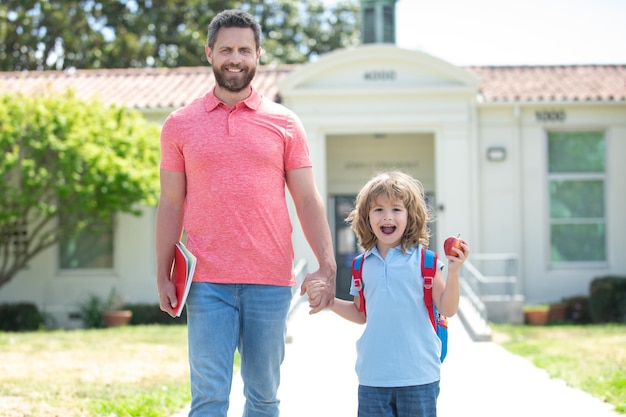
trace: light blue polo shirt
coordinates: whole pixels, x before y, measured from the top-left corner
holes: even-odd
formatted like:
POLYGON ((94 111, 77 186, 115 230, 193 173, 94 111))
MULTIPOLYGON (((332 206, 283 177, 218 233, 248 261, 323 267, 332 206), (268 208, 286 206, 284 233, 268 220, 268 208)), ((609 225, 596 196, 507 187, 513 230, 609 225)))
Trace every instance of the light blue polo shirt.
MULTIPOLYGON (((432 327, 424 301, 423 290, 423 279, 420 266, 421 258, 420 248, 410 248, 404 255, 399 246, 391 249, 383 260, 376 248, 366 252, 362 273, 364 295, 366 300, 367 320, 364 332, 357 342, 357 351, 356 372, 361 385, 376 387, 396 387, 428 384, 440 380, 440 363, 441 342, 432 327)), ((350 292, 353 296, 359 296, 353 281, 350 292)), ((438 268, 442 269, 444 264, 438 260, 438 268)))

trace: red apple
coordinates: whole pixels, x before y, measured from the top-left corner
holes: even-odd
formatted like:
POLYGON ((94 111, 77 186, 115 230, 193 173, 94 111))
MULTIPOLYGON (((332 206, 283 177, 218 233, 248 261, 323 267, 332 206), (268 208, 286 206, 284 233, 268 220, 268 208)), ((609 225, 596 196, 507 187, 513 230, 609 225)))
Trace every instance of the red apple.
POLYGON ((458 257, 458 254, 451 248, 456 248, 460 250, 461 251, 463 251, 463 248, 461 246, 462 242, 464 245, 466 242, 458 237, 459 236, 450 236, 444 240, 444 251, 447 256, 451 256, 458 257))

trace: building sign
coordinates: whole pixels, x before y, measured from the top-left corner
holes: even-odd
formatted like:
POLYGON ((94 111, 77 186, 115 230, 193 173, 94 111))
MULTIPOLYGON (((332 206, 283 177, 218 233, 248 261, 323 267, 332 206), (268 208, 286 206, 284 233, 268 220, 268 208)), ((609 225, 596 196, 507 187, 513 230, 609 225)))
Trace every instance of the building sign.
POLYGON ((544 111, 536 111, 535 113, 537 122, 542 123, 546 123, 557 122, 561 123, 566 121, 566 112, 563 110, 546 110, 544 111))
POLYGON ((365 81, 395 81, 397 78, 397 74, 395 70, 374 70, 370 71, 366 71, 363 76, 365 81))
POLYGON ((418 168, 418 161, 345 161, 345 169, 351 171, 357 170, 376 171, 384 171, 398 169, 396 170, 410 171, 418 168))

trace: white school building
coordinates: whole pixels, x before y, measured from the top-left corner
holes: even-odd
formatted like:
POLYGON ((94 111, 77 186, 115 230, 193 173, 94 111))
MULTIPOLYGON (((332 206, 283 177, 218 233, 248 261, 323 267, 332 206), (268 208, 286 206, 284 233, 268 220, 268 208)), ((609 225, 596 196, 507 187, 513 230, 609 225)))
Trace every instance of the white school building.
MULTIPOLYGON (((435 215, 431 245, 441 254, 443 239, 459 234, 473 246, 469 262, 479 271, 464 269, 464 278, 486 301, 493 300, 489 313, 490 320, 519 322, 522 304, 556 302, 567 296, 587 295, 593 277, 626 274, 626 256, 622 255, 626 226, 626 64, 610 65, 459 67, 422 52, 399 48, 390 43, 376 43, 332 52, 309 64, 259 68, 253 85, 263 94, 297 112, 306 130, 317 184, 325 201, 332 230, 338 266, 337 294, 346 297, 350 278, 349 264, 357 249, 353 233, 343 221, 357 192, 374 173, 397 168, 418 178, 424 186, 435 215)), ((0 291, 0 303, 29 301, 53 317, 59 326, 71 328, 81 325, 75 317, 76 306, 91 293, 106 297, 113 286, 123 293, 127 303, 158 303, 155 280, 154 229, 156 208, 146 207, 142 216, 119 215, 115 224, 110 268, 60 268, 58 247, 45 250, 0 291)), ((142 112, 150 120, 159 123, 173 110, 210 91, 214 83, 211 67, 190 68, 8 72, 0 73, 0 93, 22 92, 33 95, 45 87, 61 92, 70 87, 84 98, 96 96, 106 103, 124 104, 142 112)), ((316 270, 317 264, 293 215, 296 262, 306 262, 305 270, 316 270)))

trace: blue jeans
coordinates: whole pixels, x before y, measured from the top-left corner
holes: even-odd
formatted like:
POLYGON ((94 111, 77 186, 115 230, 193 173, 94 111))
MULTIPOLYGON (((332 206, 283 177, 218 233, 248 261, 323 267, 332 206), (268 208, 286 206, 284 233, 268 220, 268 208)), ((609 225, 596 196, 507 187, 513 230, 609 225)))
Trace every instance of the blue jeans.
POLYGON ((277 395, 280 379, 280 367, 284 357, 285 347, 286 319, 291 299, 291 288, 282 286, 231 284, 192 283, 187 302, 188 337, 192 400, 189 416, 208 417, 227 417, 233 373, 233 364, 235 349, 239 349, 241 360, 241 373, 246 401, 244 409, 244 417, 277 417, 279 413, 279 402, 277 395))
POLYGON ((436 407, 437 399, 439 392, 439 381, 429 384, 413 386, 395 387, 372 387, 359 385, 358 390, 358 417, 436 417, 437 413, 436 407))

